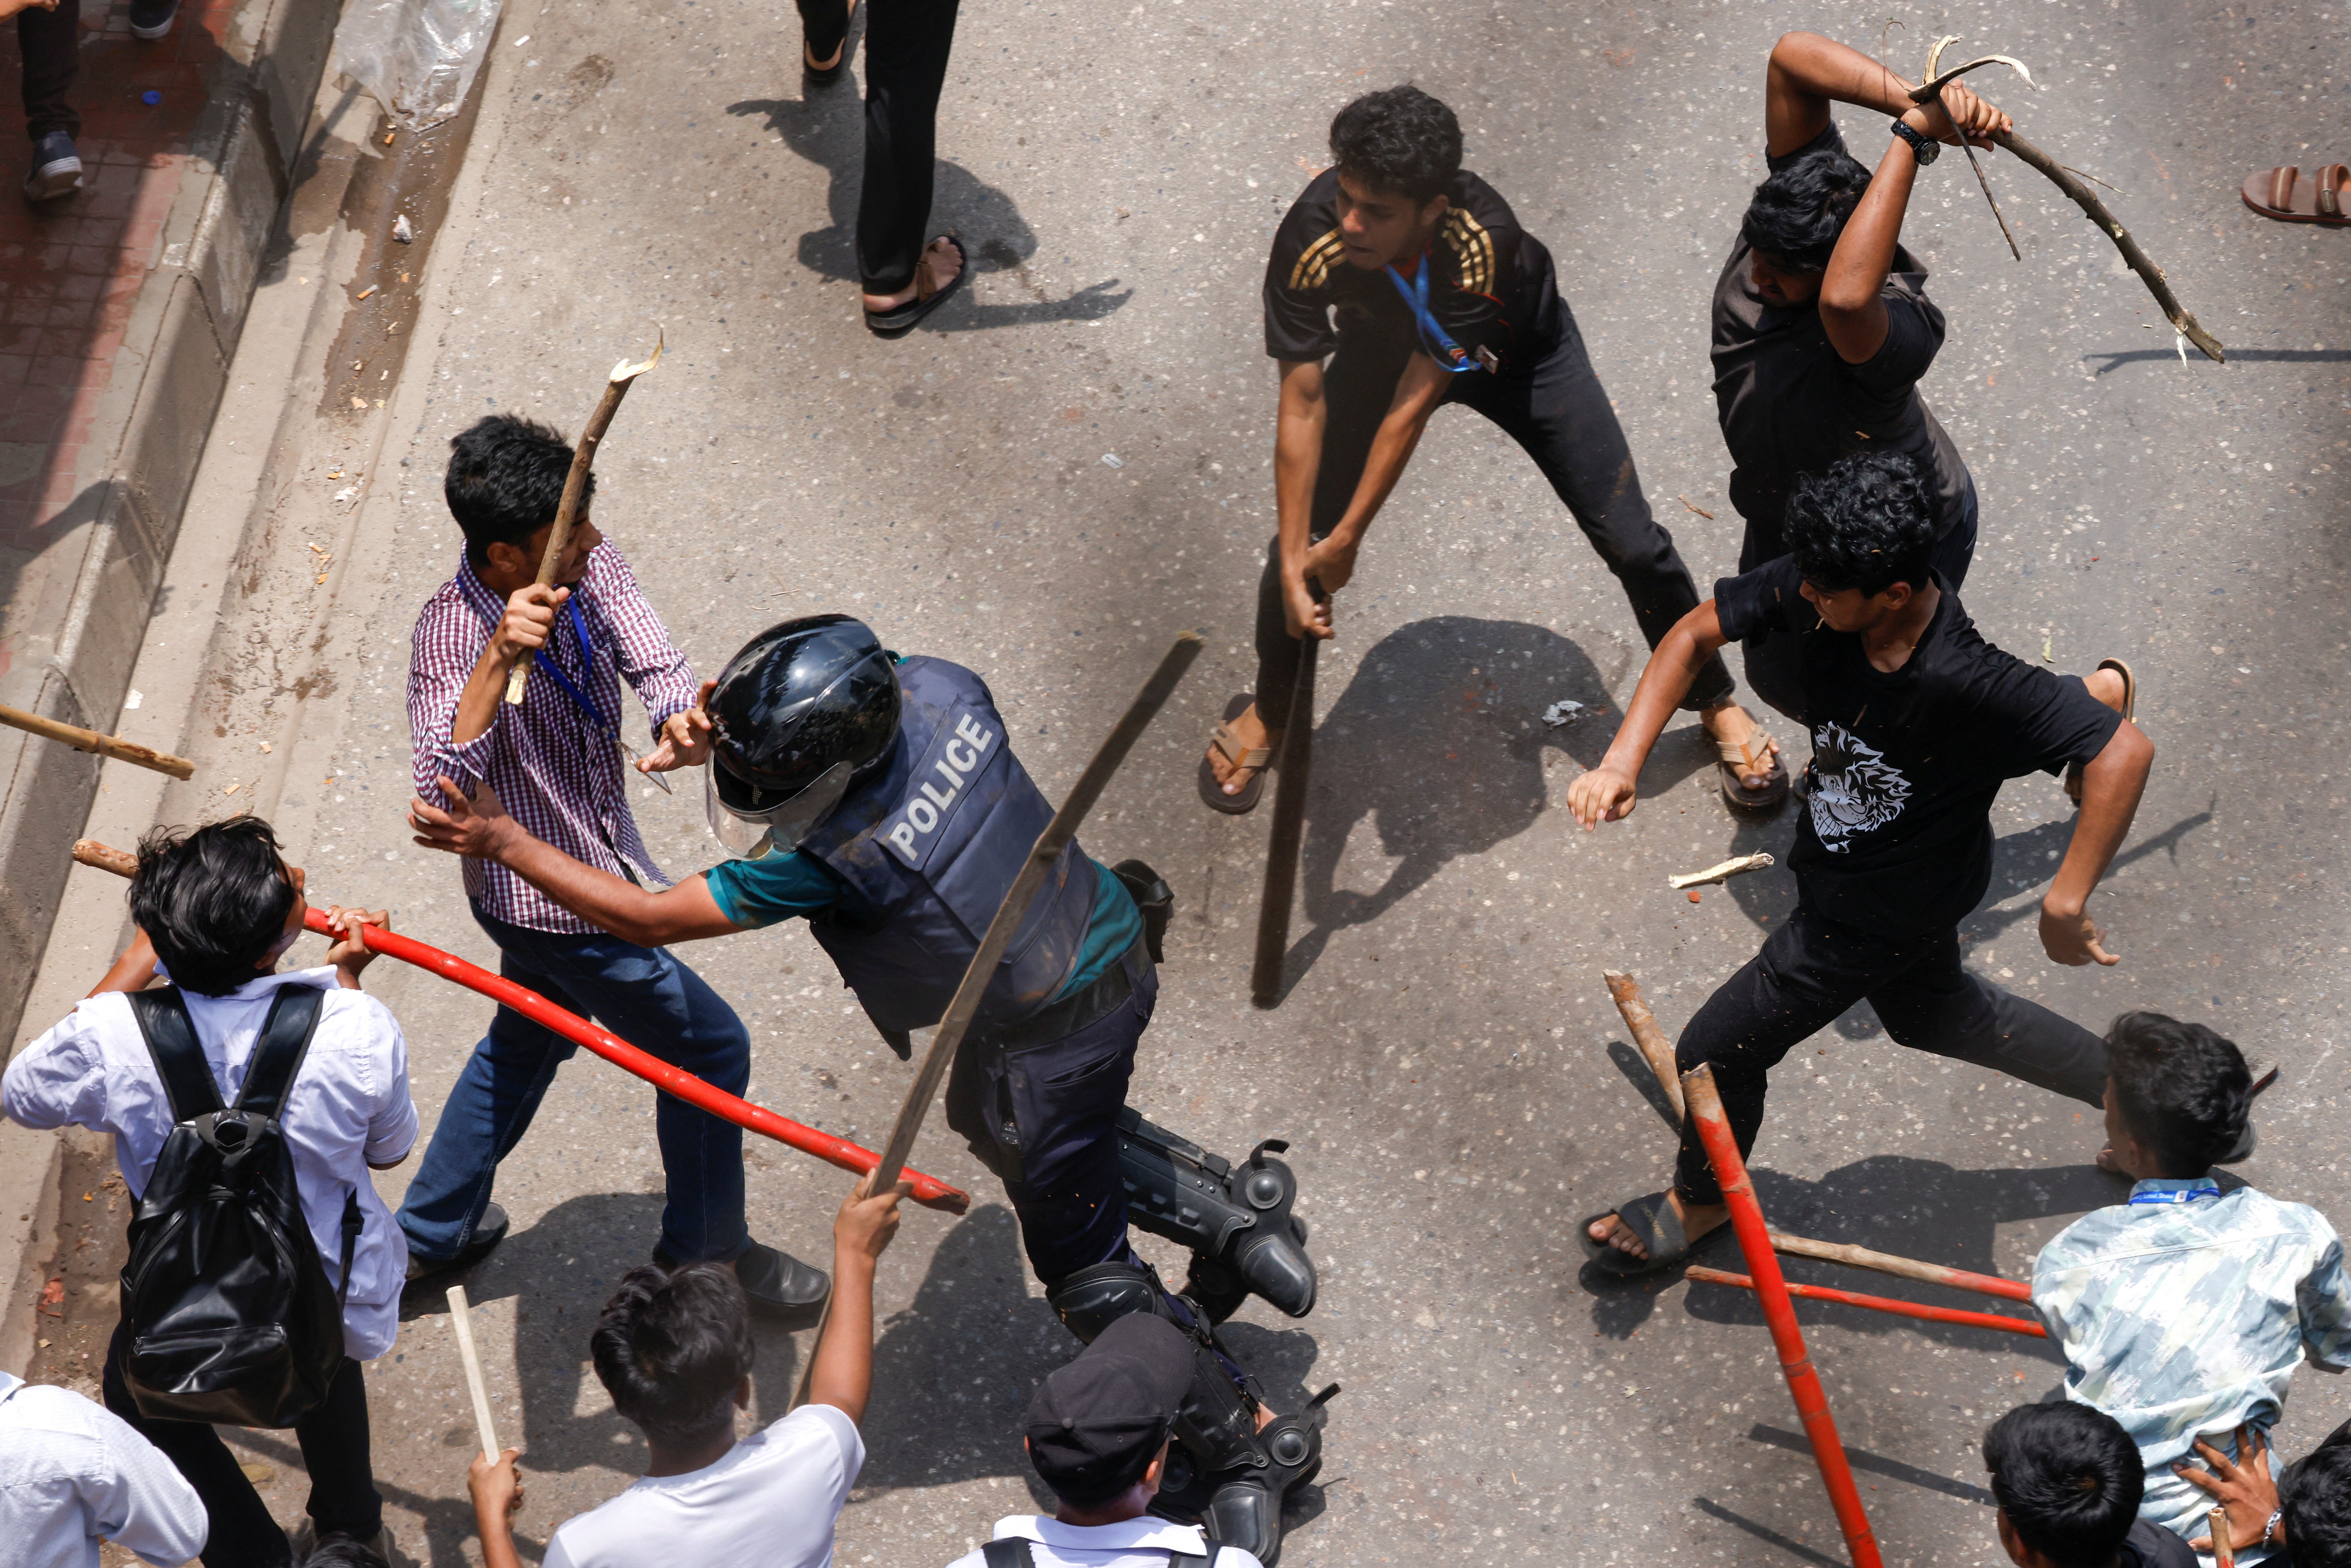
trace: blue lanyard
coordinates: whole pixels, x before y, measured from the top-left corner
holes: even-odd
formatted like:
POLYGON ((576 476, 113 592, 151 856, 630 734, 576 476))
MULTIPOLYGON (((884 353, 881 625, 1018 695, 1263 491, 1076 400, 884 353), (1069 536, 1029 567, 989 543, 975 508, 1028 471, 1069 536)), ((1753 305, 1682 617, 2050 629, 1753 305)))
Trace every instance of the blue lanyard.
MULTIPOLYGON (((607 736, 618 740, 617 727, 603 716, 601 710, 542 649, 534 651, 534 658, 538 665, 553 677, 574 704, 607 736)), ((592 665, 593 652, 576 592, 566 602, 582 653, 583 669, 592 665)))
POLYGON ((2217 1198, 2220 1195, 2216 1186, 2182 1189, 2135 1193, 2126 1200, 2130 1206, 2149 1205, 2179 1205, 2200 1199, 2217 1198))
POLYGON ((1431 357, 1448 373, 1462 373, 1481 368, 1447 335, 1436 319, 1428 305, 1430 264, 1426 254, 1419 260, 1413 282, 1408 285, 1401 273, 1391 265, 1384 268, 1415 317, 1425 345, 1431 348, 1431 357))

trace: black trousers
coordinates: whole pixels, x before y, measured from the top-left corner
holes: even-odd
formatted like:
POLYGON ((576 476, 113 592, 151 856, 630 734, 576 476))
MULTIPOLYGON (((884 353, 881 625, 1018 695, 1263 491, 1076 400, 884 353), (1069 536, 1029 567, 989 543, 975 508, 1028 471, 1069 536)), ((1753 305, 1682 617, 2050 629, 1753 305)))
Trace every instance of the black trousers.
MULTIPOLYGON (((1788 922, 1768 937, 1759 954, 1714 993, 1684 1029, 1677 1043, 1677 1066, 1685 1072, 1708 1062, 1742 1157, 1750 1150, 1762 1119, 1768 1072, 1791 1051, 1866 997, 1893 1040, 1904 1046, 1987 1067, 2094 1106, 2102 1104, 2105 1074, 2104 1044, 2098 1036, 2046 1009, 1989 985, 1963 970, 1956 926, 1913 937, 1892 937, 1825 921, 1801 902, 1788 922)), ((1693 1125, 1684 1128, 1675 1184, 1687 1203, 1719 1204, 1721 1192, 1693 1125)))
MULTIPOLYGON (((893 294, 912 286, 925 242, 934 181, 935 114, 951 51, 958 0, 867 0, 865 134, 866 140, 855 241, 862 288, 869 293, 893 294)), ((805 32, 813 53, 823 58, 846 30, 844 0, 799 0, 805 32)))
POLYGON ((1139 947, 1125 958, 1133 988, 1118 1006, 1060 1040, 1007 1046, 967 1039, 953 1065, 946 1094, 946 1119, 979 1160, 1002 1180, 1019 1220, 1025 1251, 1039 1280, 1049 1285, 1084 1267, 1127 1257, 1127 1205, 1115 1130, 1141 1037, 1153 1014, 1158 988, 1155 969, 1139 947))
POLYGON ((79 11, 73 0, 61 0, 54 11, 31 8, 17 14, 16 24, 23 66, 21 89, 29 138, 35 141, 53 131, 62 131, 71 136, 79 136, 81 119, 68 99, 78 71, 79 11))
MULTIPOLYGON (((139 1412, 121 1370, 128 1342, 128 1322, 119 1322, 109 1351, 101 1382, 105 1406, 162 1451, 204 1500, 211 1531, 200 1561, 208 1568, 281 1568, 292 1562, 289 1541, 241 1469, 237 1458, 209 1424, 149 1418, 139 1412)), ((382 1527, 382 1500, 372 1479, 368 1408, 361 1364, 347 1355, 323 1402, 294 1427, 311 1484, 307 1511, 319 1537, 337 1531, 371 1542, 382 1527)))
MULTIPOLYGON (((1621 585, 1650 648, 1700 601, 1668 531, 1656 522, 1644 497, 1626 440, 1570 315, 1562 341, 1524 376, 1497 377, 1480 371, 1453 376, 1446 401, 1472 408, 1510 435, 1535 463, 1621 585)), ((1311 538, 1324 538, 1347 510, 1412 349, 1408 342, 1344 335, 1325 371, 1326 424, 1310 522, 1311 538)), ((1256 697, 1259 717, 1272 730, 1287 725, 1298 662, 1298 642, 1289 634, 1281 593, 1278 537, 1261 577, 1255 638, 1259 660, 1256 697)), ((1682 706, 1696 709, 1728 700, 1734 682, 1719 656, 1700 672, 1682 706)))
MULTIPOLYGON (((1741 644, 1743 670, 1751 692, 1766 705, 1802 724, 1804 720, 1796 636, 1782 632, 1766 631, 1750 634, 1741 644)), ((1965 480, 1960 520, 1937 542, 1931 562, 1947 587, 1956 593, 1964 583, 1979 537, 1979 507, 1971 476, 1965 480)), ((1768 528, 1749 520, 1739 568, 1743 574, 1786 552, 1779 528, 1768 528)))

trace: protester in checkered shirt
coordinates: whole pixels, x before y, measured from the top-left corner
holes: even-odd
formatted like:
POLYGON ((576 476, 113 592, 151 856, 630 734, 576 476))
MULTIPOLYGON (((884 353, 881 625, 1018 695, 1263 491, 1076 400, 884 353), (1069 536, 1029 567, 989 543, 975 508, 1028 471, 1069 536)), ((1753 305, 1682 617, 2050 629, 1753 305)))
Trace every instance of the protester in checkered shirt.
MULTIPOLYGON (((574 455, 554 431, 510 415, 486 417, 455 438, 444 493, 466 542, 456 574, 427 601, 414 629, 408 695, 417 791, 429 801, 453 788, 472 799, 486 787, 516 819, 580 862, 625 877, 669 883, 645 849, 629 806, 624 753, 632 754, 620 683, 632 687, 653 726, 637 770, 650 777, 705 761, 710 736, 691 668, 643 595, 626 562, 589 519, 592 474, 551 586, 535 581, 574 455), (527 658, 533 671, 519 706, 503 701, 510 672, 527 658)), ((463 880, 475 918, 501 949, 501 974, 707 1082, 739 1095, 749 1082, 749 1035, 731 1007, 672 954, 603 935, 496 864, 466 860, 463 880)), ((521 1139, 570 1042, 502 1006, 453 1088, 398 1218, 410 1243, 412 1280, 468 1269, 504 1239, 507 1217, 490 1198, 496 1165, 521 1139)), ((741 1129, 672 1097, 657 1096, 655 1123, 668 1188, 654 1259, 664 1265, 730 1260, 756 1311, 796 1327, 815 1322, 831 1286, 825 1273, 751 1239, 745 1226, 741 1129)))

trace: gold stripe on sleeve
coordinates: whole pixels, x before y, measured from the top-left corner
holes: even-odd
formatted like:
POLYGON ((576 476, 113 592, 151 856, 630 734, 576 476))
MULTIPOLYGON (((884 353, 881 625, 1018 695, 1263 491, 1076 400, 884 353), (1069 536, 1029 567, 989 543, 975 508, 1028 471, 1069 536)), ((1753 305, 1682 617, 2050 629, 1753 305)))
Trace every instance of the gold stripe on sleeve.
POLYGON ((1467 211, 1457 207, 1448 212, 1442 227, 1443 238, 1458 258, 1459 287, 1466 292, 1489 295, 1494 289, 1496 267, 1494 247, 1489 233, 1467 211))
POLYGON ((1312 291, 1327 285, 1332 269, 1341 256, 1343 246, 1339 232, 1334 228, 1307 246, 1301 253, 1290 275, 1288 287, 1293 289, 1312 291))

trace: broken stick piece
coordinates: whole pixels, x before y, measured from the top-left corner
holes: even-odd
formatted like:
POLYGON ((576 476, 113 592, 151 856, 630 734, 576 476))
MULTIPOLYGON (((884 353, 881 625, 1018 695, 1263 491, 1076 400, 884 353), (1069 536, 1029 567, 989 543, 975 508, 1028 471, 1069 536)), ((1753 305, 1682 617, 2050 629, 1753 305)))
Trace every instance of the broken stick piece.
POLYGON ((1669 887, 1678 891, 1725 882, 1733 875, 1768 868, 1775 863, 1775 857, 1767 852, 1758 852, 1724 861, 1703 871, 1668 877, 1669 887))
POLYGON ((1686 1119, 1685 1102, 1675 1052, 1643 998, 1637 980, 1628 973, 1604 970, 1604 979, 1635 1042, 1652 1069, 1677 1124, 1686 1119))

